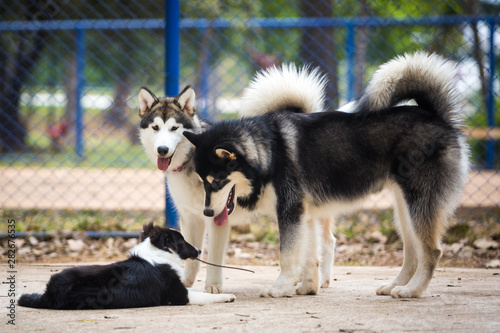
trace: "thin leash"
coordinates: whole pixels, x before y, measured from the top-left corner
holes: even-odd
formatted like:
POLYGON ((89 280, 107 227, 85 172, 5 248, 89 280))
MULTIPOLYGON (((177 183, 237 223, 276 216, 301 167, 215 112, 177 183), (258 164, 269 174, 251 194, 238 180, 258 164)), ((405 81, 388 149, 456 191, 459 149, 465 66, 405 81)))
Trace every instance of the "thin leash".
POLYGON ((254 273, 256 272, 248 269, 247 269, 236 267, 226 266, 214 264, 204 261, 198 258, 194 258, 197 260, 208 265, 209 265, 221 268, 226 268, 231 269, 244 271, 252 273, 254 273))

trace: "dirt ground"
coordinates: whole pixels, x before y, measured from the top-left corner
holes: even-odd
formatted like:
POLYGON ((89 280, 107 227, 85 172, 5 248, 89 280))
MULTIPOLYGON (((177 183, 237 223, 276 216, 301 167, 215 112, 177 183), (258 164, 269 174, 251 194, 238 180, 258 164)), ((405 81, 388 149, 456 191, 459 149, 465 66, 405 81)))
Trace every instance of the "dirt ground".
MULTIPOLYGON (((259 291, 263 285, 272 283, 279 273, 279 268, 275 266, 245 266, 254 270, 256 274, 230 270, 225 270, 225 291, 237 295, 234 303, 199 306, 166 307, 114 310, 60 311, 34 309, 15 307, 15 326, 6 325, 9 283, 1 284, 1 331, 34 332, 196 332, 403 332, 500 332, 500 269, 439 268, 422 299, 393 299, 389 297, 375 295, 376 286, 392 279, 397 273, 400 267, 336 267, 330 288, 322 289, 318 296, 298 296, 277 299, 259 298, 259 291)), ((50 275, 72 265, 68 264, 23 264, 16 267, 16 295, 28 292, 42 292, 50 275)), ((206 268, 203 267, 194 288, 202 291, 206 268)), ((6 273, 8 268, 4 266, 2 271, 6 273)))
MULTIPOLYGON (((63 311, 43 310, 15 307, 14 311, 15 325, 9 325, 11 285, 8 278, 14 275, 16 297, 25 292, 43 292, 46 283, 51 275, 73 265, 66 261, 114 261, 122 259, 129 248, 136 244, 136 240, 110 239, 95 241, 82 237, 56 235, 54 242, 32 238, 16 240, 17 259, 23 263, 16 266, 15 273, 10 273, 7 265, 2 265, 0 292, 0 331, 35 332, 193 332, 370 332, 500 332, 500 268, 487 269, 479 267, 499 267, 500 240, 492 235, 500 234, 478 230, 489 237, 475 241, 467 240, 468 234, 458 236, 444 246, 444 254, 439 267, 422 299, 400 300, 374 294, 377 286, 392 279, 399 272, 399 267, 378 265, 400 265, 402 261, 401 242, 387 240, 375 231, 361 234, 358 238, 338 239, 336 251, 336 261, 344 266, 336 266, 330 288, 324 289, 316 296, 298 296, 276 299, 259 298, 259 292, 263 285, 271 284, 279 275, 277 244, 263 244, 250 239, 233 240, 228 249, 228 264, 239 265, 255 270, 255 274, 230 270, 225 270, 225 291, 237 295, 235 303, 200 306, 164 307, 134 309, 82 311, 63 311), (476 268, 447 268, 458 265, 476 268)), ((109 199, 110 190, 102 191, 108 184, 109 174, 100 174, 88 178, 89 184, 82 181, 89 173, 87 169, 76 175, 61 171, 61 175, 47 171, 47 176, 54 181, 45 183, 43 177, 39 179, 45 190, 32 191, 33 173, 15 171, 16 177, 5 177, 1 179, 0 201, 16 199, 11 193, 36 193, 35 197, 24 200, 12 201, 12 208, 46 208, 45 203, 53 205, 56 199, 64 209, 75 202, 94 209, 102 209, 105 204, 118 202, 125 205, 105 207, 109 209, 128 209, 129 204, 137 205, 137 198, 130 197, 124 187, 120 193, 127 197, 109 199), (65 182, 69 179, 88 191, 78 199, 65 195, 69 186, 65 182), (27 203, 27 207, 17 207, 18 202, 27 203)), ((472 207, 498 205, 499 176, 480 173, 470 178, 468 195, 463 201, 472 207)), ((153 188, 160 189, 157 200, 149 200, 163 208, 162 175, 155 178, 156 185, 146 184, 145 193, 153 188)), ((194 287, 198 290, 203 290, 205 272, 203 268, 194 287)), ((4 242, 0 247, 0 258, 6 263, 6 247, 4 242)), ((124 174, 118 170, 114 176, 125 182, 124 174)), ((476 228, 471 227, 469 233, 477 233, 476 228)), ((143 193, 134 187, 134 193, 143 193)), ((145 179, 154 179, 144 174, 145 179)), ((140 179, 134 171, 134 177, 140 179)))

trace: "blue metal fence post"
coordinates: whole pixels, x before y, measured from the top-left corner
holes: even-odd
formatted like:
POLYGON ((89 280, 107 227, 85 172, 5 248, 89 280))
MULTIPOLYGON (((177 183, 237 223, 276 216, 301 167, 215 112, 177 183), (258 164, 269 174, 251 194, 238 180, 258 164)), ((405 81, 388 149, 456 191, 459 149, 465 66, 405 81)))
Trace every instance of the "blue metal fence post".
MULTIPOLYGON (((180 30, 179 26, 180 22, 180 5, 179 0, 165 0, 165 96, 175 96, 178 94, 179 70, 180 30)), ((165 224, 170 227, 178 227, 177 219, 178 219, 174 204, 170 196, 166 178, 165 179, 165 224)))
MULTIPOLYGON (((208 107, 209 87, 209 81, 210 77, 209 70, 210 70, 209 65, 210 51, 210 47, 208 44, 205 48, 202 41, 201 51, 202 53, 202 58, 200 78, 200 83, 199 87, 200 91, 199 97, 200 97, 199 101, 201 101, 201 114, 204 119, 209 119, 208 107)), ((204 37, 210 27, 199 30, 202 36, 204 37)))
POLYGON ((85 40, 85 30, 77 27, 76 32, 76 75, 77 79, 76 94, 76 99, 75 132, 75 149, 78 157, 84 157, 84 140, 83 136, 84 126, 83 114, 84 112, 82 104, 82 99, 84 94, 85 84, 85 55, 86 51, 85 40))
POLYGON ((347 69, 347 74, 346 72, 347 80, 347 93, 346 97, 348 103, 353 100, 355 96, 355 75, 354 71, 355 61, 355 25, 351 23, 347 25, 346 47, 347 69))
MULTIPOLYGON (((489 40, 489 72, 490 72, 488 88, 487 123, 488 128, 491 129, 495 127, 495 111, 494 90, 495 68, 495 46, 494 42, 495 34, 495 23, 493 20, 489 20, 489 27, 490 31, 489 40)), ((486 169, 493 169, 495 160, 495 140, 491 138, 487 138, 486 157, 486 169)))

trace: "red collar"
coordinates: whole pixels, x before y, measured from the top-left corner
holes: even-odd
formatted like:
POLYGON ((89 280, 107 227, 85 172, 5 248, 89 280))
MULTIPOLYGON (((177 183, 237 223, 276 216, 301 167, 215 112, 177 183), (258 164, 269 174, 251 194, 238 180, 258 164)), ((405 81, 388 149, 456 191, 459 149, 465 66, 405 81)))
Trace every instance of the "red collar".
POLYGON ((183 168, 191 159, 194 153, 192 151, 188 156, 187 160, 185 162, 175 169, 171 170, 174 172, 181 172, 183 168))
POLYGON ((172 170, 174 172, 178 172, 182 171, 183 168, 186 163, 183 164, 177 168, 172 170))

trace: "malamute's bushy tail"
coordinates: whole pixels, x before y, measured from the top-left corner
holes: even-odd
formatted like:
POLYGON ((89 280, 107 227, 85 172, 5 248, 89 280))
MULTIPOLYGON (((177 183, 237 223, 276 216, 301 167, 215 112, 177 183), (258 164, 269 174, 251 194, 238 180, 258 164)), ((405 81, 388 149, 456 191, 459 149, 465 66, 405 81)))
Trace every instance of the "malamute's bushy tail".
POLYGON ((438 55, 424 52, 415 52, 417 53, 399 56, 379 67, 371 79, 365 91, 356 106, 357 112, 369 112, 378 111, 392 107, 405 100, 414 99, 419 106, 437 114, 451 125, 458 127, 461 123, 462 106, 455 87, 457 70, 455 63, 438 55))
POLYGON ((309 113, 323 111, 323 107, 325 96, 325 89, 327 82, 326 77, 320 73, 319 68, 311 70, 308 66, 304 66, 297 68, 294 64, 290 63, 278 67, 274 67, 258 72, 247 88, 244 90, 240 112, 240 117, 246 117, 262 115, 271 112, 286 108, 295 109, 299 112, 304 113, 309 113))
POLYGON ((42 295, 37 293, 32 293, 34 294, 25 294, 21 295, 17 303, 21 306, 35 308, 49 308, 47 304, 44 304, 43 300, 42 299, 42 295))

